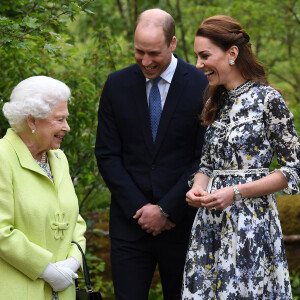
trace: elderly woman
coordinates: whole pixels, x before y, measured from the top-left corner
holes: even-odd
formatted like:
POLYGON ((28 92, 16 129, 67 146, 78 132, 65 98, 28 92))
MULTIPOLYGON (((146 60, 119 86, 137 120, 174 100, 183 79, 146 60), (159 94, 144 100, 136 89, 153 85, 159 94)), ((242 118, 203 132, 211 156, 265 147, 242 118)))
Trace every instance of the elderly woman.
POLYGON ((3 112, 11 127, 0 141, 0 290, 0 299, 10 300, 14 299, 31 300, 53 299, 66 300, 75 299, 75 288, 72 280, 77 277, 76 272, 80 266, 81 256, 75 244, 70 243, 75 240, 85 249, 85 240, 84 235, 86 228, 85 223, 79 214, 78 202, 69 173, 68 162, 63 152, 59 148, 64 136, 70 129, 67 121, 68 115, 67 103, 70 96, 70 89, 63 83, 47 76, 34 76, 24 80, 15 87, 11 95, 10 102, 4 103, 3 112))

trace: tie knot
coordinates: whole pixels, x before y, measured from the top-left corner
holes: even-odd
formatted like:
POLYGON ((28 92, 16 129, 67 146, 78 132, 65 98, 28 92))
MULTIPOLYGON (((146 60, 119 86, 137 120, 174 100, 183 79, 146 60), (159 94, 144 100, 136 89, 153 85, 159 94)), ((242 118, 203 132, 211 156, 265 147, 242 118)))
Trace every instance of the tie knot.
POLYGON ((153 78, 152 85, 157 85, 158 83, 161 79, 160 75, 159 77, 158 77, 154 79, 153 78))

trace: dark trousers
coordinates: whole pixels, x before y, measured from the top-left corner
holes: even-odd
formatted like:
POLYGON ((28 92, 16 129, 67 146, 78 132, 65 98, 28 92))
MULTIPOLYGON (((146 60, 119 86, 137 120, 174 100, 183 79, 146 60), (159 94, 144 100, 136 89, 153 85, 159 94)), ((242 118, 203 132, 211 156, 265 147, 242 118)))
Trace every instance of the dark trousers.
POLYGON ((111 259, 112 273, 115 296, 115 300, 147 300, 151 283, 156 266, 158 264, 162 285, 164 300, 181 300, 181 289, 183 276, 183 272, 187 247, 187 243, 180 243, 167 241, 161 237, 155 237, 148 235, 134 242, 115 239, 111 239, 111 259))

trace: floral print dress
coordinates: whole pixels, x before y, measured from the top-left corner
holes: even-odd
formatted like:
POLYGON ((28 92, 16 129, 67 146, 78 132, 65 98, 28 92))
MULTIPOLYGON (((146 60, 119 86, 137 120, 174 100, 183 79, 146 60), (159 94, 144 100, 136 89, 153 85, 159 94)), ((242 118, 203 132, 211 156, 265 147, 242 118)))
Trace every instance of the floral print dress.
MULTIPOLYGON (((191 232, 185 267, 182 291, 182 300, 213 299, 281 300, 292 299, 288 268, 277 206, 274 194, 254 198, 245 198, 235 202, 224 210, 199 208, 191 232)), ((199 171, 211 178, 206 192, 211 193, 224 187, 241 184, 257 180, 269 174, 269 169, 274 153, 281 166, 280 170, 285 176, 288 182, 285 192, 292 194, 298 193, 300 150, 298 139, 292 116, 280 94, 272 87, 249 81, 235 89, 224 93, 224 104, 213 123, 208 126, 199 171)))

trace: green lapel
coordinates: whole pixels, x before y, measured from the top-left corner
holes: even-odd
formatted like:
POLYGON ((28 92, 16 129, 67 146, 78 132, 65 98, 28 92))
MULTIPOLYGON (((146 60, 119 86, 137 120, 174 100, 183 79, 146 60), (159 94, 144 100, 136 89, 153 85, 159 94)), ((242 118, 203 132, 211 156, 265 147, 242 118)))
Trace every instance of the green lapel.
MULTIPOLYGON (((4 138, 7 139, 14 149, 22 167, 28 169, 48 178, 47 176, 40 166, 38 165, 27 147, 21 139, 12 129, 8 129, 6 134, 4 138)), ((60 150, 51 150, 47 152, 51 171, 56 189, 59 185, 63 177, 64 170, 63 165, 63 156, 60 150)))

